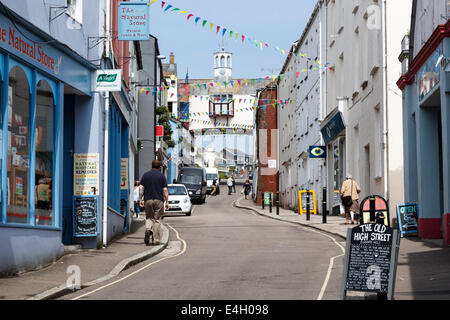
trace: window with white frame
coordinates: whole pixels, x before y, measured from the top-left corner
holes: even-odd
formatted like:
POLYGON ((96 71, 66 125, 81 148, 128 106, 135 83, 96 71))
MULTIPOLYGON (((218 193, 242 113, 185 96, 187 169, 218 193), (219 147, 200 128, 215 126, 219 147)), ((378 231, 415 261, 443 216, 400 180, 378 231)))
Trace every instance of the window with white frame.
POLYGON ((66 0, 66 6, 68 7, 67 11, 66 11, 69 16, 79 23, 82 24, 83 6, 83 0, 66 0))

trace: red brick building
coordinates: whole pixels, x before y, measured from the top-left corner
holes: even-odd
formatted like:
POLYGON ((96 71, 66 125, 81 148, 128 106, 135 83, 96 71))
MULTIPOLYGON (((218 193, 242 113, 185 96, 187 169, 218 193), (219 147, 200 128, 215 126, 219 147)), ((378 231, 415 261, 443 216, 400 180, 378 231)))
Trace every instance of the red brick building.
POLYGON ((256 123, 255 127, 257 134, 257 144, 256 148, 258 165, 257 192, 257 204, 262 206, 263 192, 272 192, 274 195, 274 202, 278 188, 279 181, 278 176, 278 141, 277 118, 277 89, 276 84, 272 82, 259 92, 258 103, 258 107, 256 115, 256 123))

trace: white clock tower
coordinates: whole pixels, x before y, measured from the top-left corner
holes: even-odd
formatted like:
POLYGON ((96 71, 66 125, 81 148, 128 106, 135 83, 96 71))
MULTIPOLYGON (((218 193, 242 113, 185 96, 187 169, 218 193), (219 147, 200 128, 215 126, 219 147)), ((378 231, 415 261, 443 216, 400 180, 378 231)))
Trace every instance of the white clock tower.
POLYGON ((224 48, 222 48, 222 50, 223 51, 214 53, 214 77, 215 81, 220 82, 225 82, 229 83, 232 79, 232 53, 226 52, 225 53, 224 48))

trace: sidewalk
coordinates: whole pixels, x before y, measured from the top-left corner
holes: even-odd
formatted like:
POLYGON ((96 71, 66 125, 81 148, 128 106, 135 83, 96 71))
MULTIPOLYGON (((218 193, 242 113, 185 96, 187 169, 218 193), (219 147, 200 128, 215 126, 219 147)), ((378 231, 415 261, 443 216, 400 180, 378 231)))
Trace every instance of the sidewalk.
POLYGON ((342 216, 327 216, 327 224, 323 224, 323 219, 322 215, 310 215, 310 220, 307 222, 306 214, 300 215, 294 211, 281 208, 279 209, 280 213, 278 216, 276 213, 276 207, 272 207, 272 213, 269 213, 269 208, 267 205, 263 211, 262 207, 255 204, 253 200, 245 200, 244 198, 240 198, 235 203, 238 208, 249 209, 254 211, 261 215, 276 219, 300 224, 320 230, 324 231, 329 233, 346 239, 347 235, 347 230, 356 226, 357 225, 345 225, 345 218, 342 216))
POLYGON ((48 267, 41 270, 25 273, 15 277, 5 278, 0 278, 0 300, 39 300, 52 299, 73 292, 66 284, 69 278, 75 274, 71 266, 79 267, 81 279, 81 289, 103 282, 116 276, 128 268, 138 263, 151 258, 164 250, 167 246, 169 239, 169 231, 163 224, 162 231, 161 245, 155 246, 145 246, 144 241, 145 220, 141 218, 133 220, 130 232, 115 240, 106 248, 100 250, 92 249, 80 249, 67 253, 60 259, 48 267))
MULTIPOLYGON (((450 300, 450 248, 444 247, 442 240, 425 240, 414 236, 410 237, 401 238, 397 270, 394 299, 399 300, 450 300)), ((263 216, 284 221, 295 223, 317 229, 346 239, 347 235, 347 230, 357 225, 345 225, 345 218, 341 216, 327 216, 327 224, 323 224, 321 215, 310 215, 310 221, 306 221, 306 215, 301 216, 292 211, 280 208, 280 214, 276 215, 276 209, 274 207, 271 214, 267 206, 264 211, 251 200, 245 200, 243 197, 235 201, 235 206, 239 208, 251 210, 263 216)))

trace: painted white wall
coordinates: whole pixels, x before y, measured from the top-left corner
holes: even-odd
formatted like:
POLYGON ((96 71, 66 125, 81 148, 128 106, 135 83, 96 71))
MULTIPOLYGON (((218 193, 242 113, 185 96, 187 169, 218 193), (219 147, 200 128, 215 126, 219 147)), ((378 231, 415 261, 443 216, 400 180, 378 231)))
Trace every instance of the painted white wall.
POLYGON ((338 104, 337 99, 341 97, 348 97, 344 112, 347 129, 346 134, 346 171, 359 179, 362 190, 360 198, 373 194, 383 195, 391 204, 391 213, 395 211, 395 205, 403 200, 403 187, 402 114, 402 104, 401 97, 393 87, 400 73, 401 65, 398 59, 401 41, 410 26, 411 8, 412 0, 381 1, 377 4, 370 0, 351 1, 337 0, 328 2, 328 23, 327 60, 337 65, 335 71, 327 71, 327 113, 331 112, 338 104), (383 48, 386 44, 386 74, 383 68, 383 48), (383 26, 383 6, 386 2, 386 25, 383 26), (385 38, 384 27, 388 30, 385 38), (367 158, 367 149, 371 155, 367 158))

